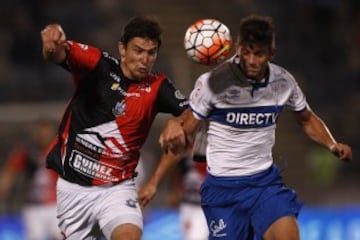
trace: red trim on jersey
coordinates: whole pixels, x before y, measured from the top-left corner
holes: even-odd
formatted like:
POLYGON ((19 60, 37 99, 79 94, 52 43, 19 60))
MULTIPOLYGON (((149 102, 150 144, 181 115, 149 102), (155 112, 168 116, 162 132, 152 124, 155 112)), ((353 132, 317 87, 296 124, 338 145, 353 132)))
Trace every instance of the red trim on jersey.
POLYGON ((57 135, 51 142, 48 147, 46 151, 46 157, 50 152, 51 150, 52 152, 52 148, 53 150, 59 141, 59 136, 57 135))
POLYGON ((61 156, 63 157, 65 153, 66 146, 66 142, 69 134, 70 124, 71 124, 72 112, 70 112, 63 131, 61 135, 62 142, 61 151, 61 156))
POLYGON ((199 173, 204 177, 206 174, 207 170, 206 166, 207 166, 206 162, 194 162, 194 166, 199 173))

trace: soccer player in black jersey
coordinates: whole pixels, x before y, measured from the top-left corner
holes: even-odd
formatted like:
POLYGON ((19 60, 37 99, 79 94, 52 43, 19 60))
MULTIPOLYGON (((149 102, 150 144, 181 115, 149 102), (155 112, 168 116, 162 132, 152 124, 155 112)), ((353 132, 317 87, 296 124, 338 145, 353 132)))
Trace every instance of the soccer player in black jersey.
POLYGON ((103 233, 107 239, 118 240, 140 240, 142 233, 143 223, 140 205, 145 206, 155 195, 158 183, 169 165, 180 159, 170 152, 164 153, 152 178, 137 195, 135 185, 135 169, 139 160, 141 147, 145 141, 156 114, 160 112, 180 115, 187 107, 188 101, 163 73, 155 73, 151 70, 157 58, 161 42, 161 28, 157 20, 152 17, 140 16, 130 20, 124 28, 118 46, 120 58, 117 58, 95 47, 68 40, 59 24, 49 24, 41 31, 44 59, 61 66, 72 74, 75 86, 75 92, 66 109, 59 127, 58 134, 52 145, 47 158, 47 167, 59 173, 59 179, 57 185, 57 193, 59 225, 66 239, 94 239, 103 233))

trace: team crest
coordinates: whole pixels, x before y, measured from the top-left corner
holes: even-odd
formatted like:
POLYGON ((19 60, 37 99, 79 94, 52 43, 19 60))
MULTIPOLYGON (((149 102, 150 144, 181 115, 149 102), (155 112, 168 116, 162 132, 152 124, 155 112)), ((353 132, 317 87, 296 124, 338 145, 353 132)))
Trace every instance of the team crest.
POLYGON ((116 117, 124 115, 126 104, 125 105, 125 100, 120 101, 122 102, 117 102, 112 110, 113 113, 116 117))

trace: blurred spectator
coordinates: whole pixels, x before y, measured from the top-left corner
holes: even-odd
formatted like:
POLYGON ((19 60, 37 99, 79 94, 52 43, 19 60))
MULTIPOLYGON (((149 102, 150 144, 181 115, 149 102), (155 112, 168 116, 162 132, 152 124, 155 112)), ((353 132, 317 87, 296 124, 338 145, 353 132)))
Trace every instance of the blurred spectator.
POLYGON ((204 240, 208 239, 209 232, 205 216, 202 209, 201 205, 200 188, 206 174, 206 158, 207 134, 208 124, 203 124, 197 132, 193 149, 188 155, 188 156, 182 159, 177 169, 175 176, 175 191, 171 192, 170 193, 168 201, 170 205, 179 207, 180 227, 182 231, 184 240, 204 240))
POLYGON ((338 173, 340 165, 336 157, 321 146, 316 145, 312 147, 312 148, 307 157, 307 163, 310 169, 311 177, 311 183, 321 187, 328 187, 333 185, 337 181, 338 173))
MULTIPOLYGON (((181 194, 180 201, 179 209, 180 219, 181 228, 184 236, 184 240, 204 240, 208 239, 209 232, 205 217, 202 208, 201 209, 200 195, 199 193, 201 184, 205 176, 206 172, 206 162, 196 162, 191 158, 183 159, 183 163, 189 165, 185 167, 185 173, 183 177, 183 181, 182 186, 180 193, 181 194)), ((196 156, 195 158, 201 156, 196 156)))
POLYGON ((56 187, 57 174, 53 171, 49 170, 45 168, 45 154, 48 146, 55 134, 54 124, 48 120, 39 120, 33 131, 33 138, 31 142, 27 143, 22 143, 15 147, 12 152, 8 157, 1 171, 0 178, 0 196, 2 200, 12 201, 10 194, 20 174, 24 174, 23 183, 25 191, 25 200, 22 213, 26 232, 27 240, 60 239, 61 235, 57 225, 56 210, 56 187))

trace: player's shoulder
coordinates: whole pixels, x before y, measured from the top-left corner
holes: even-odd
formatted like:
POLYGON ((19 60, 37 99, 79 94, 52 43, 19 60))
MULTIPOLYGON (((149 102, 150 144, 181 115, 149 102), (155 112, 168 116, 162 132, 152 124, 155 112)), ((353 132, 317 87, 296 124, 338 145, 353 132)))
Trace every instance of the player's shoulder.
POLYGON ((229 64, 226 62, 223 63, 218 65, 212 69, 201 74, 199 76, 197 79, 198 82, 206 83, 213 82, 220 82, 225 80, 223 79, 227 76, 226 71, 230 70, 229 69, 229 64))
POLYGON ((109 52, 102 50, 101 52, 102 56, 107 63, 114 66, 119 67, 120 61, 120 60, 109 53, 109 52))
POLYGON ((147 80, 148 81, 151 83, 155 83, 158 82, 160 83, 166 80, 167 81, 171 83, 172 83, 172 82, 168 76, 164 73, 162 72, 158 72, 154 71, 152 72, 148 75, 147 80))
POLYGON ((69 40, 66 42, 70 48, 69 52, 73 52, 77 54, 82 53, 89 54, 93 54, 100 55, 101 51, 102 50, 93 45, 76 41, 74 40, 69 40))
POLYGON ((295 79, 294 77, 288 70, 281 66, 277 64, 273 63, 269 63, 270 72, 271 76, 271 81, 282 80, 291 81, 295 81, 295 79))
POLYGON ((198 80, 203 86, 207 87, 209 91, 216 94, 220 94, 224 92, 227 89, 237 83, 238 79, 238 76, 234 74, 232 67, 233 63, 229 61, 225 61, 215 67, 210 71, 203 73, 198 79, 198 80))

